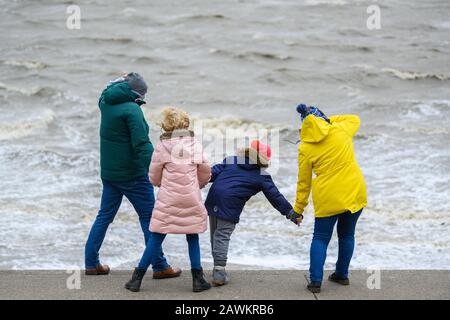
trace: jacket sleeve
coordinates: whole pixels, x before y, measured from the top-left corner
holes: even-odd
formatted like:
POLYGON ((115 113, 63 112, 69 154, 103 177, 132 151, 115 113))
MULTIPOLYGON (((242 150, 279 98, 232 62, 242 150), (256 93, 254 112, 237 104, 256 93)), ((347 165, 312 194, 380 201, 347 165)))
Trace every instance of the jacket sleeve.
POLYGON ((299 214, 302 214, 305 208, 308 204, 309 195, 311 190, 312 174, 312 164, 302 149, 302 145, 300 145, 299 150, 299 158, 298 177, 297 184, 296 199, 294 207, 294 211, 299 214))
POLYGON ((359 116, 355 115, 338 115, 336 116, 331 116, 330 119, 331 123, 339 123, 340 126, 352 137, 354 136, 359 129, 360 125, 360 120, 359 116))
POLYGON ((98 101, 98 106, 100 107, 101 102, 104 97, 106 90, 107 89, 104 89, 101 94, 98 101))
POLYGON ((165 162, 163 161, 160 148, 161 148, 161 144, 158 144, 153 155, 152 161, 150 165, 149 174, 150 182, 155 186, 160 187, 162 178, 162 174, 165 162))
POLYGON ((197 149, 201 158, 201 160, 197 167, 197 173, 199 184, 200 189, 204 188, 209 182, 211 177, 211 167, 203 151, 203 149, 199 143, 197 143, 197 149))
POLYGON ((211 168, 208 162, 204 162, 204 163, 198 165, 198 176, 199 184, 200 188, 203 188, 209 183, 211 175, 211 168))
POLYGON ((226 164, 225 163, 225 159, 222 163, 214 165, 211 170, 212 172, 210 182, 214 182, 215 180, 224 169, 226 164))
POLYGON ((280 192, 274 183, 270 175, 264 175, 263 177, 262 190, 265 196, 274 208, 279 211, 282 215, 286 215, 292 210, 292 206, 280 192))
POLYGON ((135 108, 131 109, 126 118, 126 122, 130 132, 131 139, 131 143, 134 150, 138 156, 144 168, 148 170, 153 152, 153 146, 150 141, 148 135, 144 122, 144 116, 142 111, 139 106, 135 108))

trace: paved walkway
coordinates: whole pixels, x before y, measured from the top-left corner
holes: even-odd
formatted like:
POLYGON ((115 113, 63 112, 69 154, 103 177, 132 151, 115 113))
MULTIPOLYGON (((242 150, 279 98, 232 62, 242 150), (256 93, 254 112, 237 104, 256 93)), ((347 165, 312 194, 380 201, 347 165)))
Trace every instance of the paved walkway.
MULTIPOLYGON (((435 270, 431 271, 422 270, 406 271, 390 271, 384 270, 380 272, 380 289, 369 289, 367 284, 376 285, 376 281, 372 275, 362 270, 351 272, 351 285, 345 287, 337 284, 324 281, 321 294, 313 294, 305 289, 307 282, 307 271, 278 271, 274 270, 266 271, 229 271, 231 282, 227 286, 216 288, 200 293, 193 293, 190 272, 186 270, 179 279, 153 280, 150 273, 143 282, 142 292, 132 293, 122 288, 131 275, 131 271, 113 271, 109 276, 86 276, 82 274, 79 278, 80 289, 68 290, 67 283, 77 286, 77 280, 64 271, 0 271, 0 299, 224 299, 228 300, 239 299, 257 300, 262 299, 284 299, 317 300, 328 299, 450 299, 450 270, 440 271, 435 270)), ((211 272, 206 272, 209 279, 211 272)))

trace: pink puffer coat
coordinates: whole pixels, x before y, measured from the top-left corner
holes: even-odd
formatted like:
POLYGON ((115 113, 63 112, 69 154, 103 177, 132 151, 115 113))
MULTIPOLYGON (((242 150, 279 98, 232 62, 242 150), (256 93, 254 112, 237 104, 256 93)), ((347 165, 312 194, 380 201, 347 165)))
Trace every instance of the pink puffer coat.
POLYGON ((207 227, 207 212, 201 197, 200 189, 206 186, 210 179, 211 173, 211 168, 204 155, 202 146, 195 138, 192 131, 186 131, 172 135, 163 134, 153 153, 149 175, 153 185, 160 187, 153 212, 150 227, 150 231, 165 234, 193 234, 206 232, 207 227))

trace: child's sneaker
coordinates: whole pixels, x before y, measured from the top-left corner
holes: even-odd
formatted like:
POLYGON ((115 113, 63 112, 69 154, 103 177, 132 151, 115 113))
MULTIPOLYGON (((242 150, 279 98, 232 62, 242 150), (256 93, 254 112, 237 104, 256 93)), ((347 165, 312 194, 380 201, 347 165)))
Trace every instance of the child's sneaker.
POLYGON ((214 286, 222 286, 227 284, 228 282, 228 277, 224 267, 219 266, 215 266, 213 272, 213 280, 212 282, 214 286))

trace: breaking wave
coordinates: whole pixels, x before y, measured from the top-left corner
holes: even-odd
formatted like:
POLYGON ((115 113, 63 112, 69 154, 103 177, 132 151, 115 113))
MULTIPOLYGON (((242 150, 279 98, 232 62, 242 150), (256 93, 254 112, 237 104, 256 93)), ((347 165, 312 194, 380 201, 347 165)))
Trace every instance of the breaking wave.
POLYGON ((405 80, 419 80, 428 79, 439 80, 443 81, 450 80, 450 77, 442 74, 424 73, 412 71, 403 71, 392 68, 383 68, 382 71, 391 74, 400 79, 405 80))
POLYGON ((345 5, 349 2, 342 0, 306 0, 306 3, 304 3, 308 6, 329 5, 340 6, 345 5))
POLYGON ((1 63, 8 66, 19 67, 31 70, 38 69, 44 69, 48 67, 46 64, 38 61, 30 60, 6 60, 1 63))
POLYGON ((361 69, 364 71, 366 76, 376 76, 382 73, 388 74, 402 80, 435 80, 446 81, 450 80, 450 76, 442 74, 412 71, 406 71, 400 70, 393 68, 383 68, 379 69, 371 65, 361 64, 357 64, 352 66, 359 69, 361 69))
POLYGON ((28 89, 7 85, 3 83, 0 82, 0 92, 3 90, 7 92, 13 93, 20 94, 24 96, 50 96, 55 94, 56 90, 52 88, 48 87, 45 87, 35 86, 28 89))
POLYGON ((9 121, 0 122, 0 140, 7 140, 11 139, 20 138, 32 134, 35 130, 45 128, 54 121, 55 116, 54 112, 50 110, 45 110, 47 111, 42 112, 41 116, 36 118, 31 118, 27 120, 21 122, 9 121))

